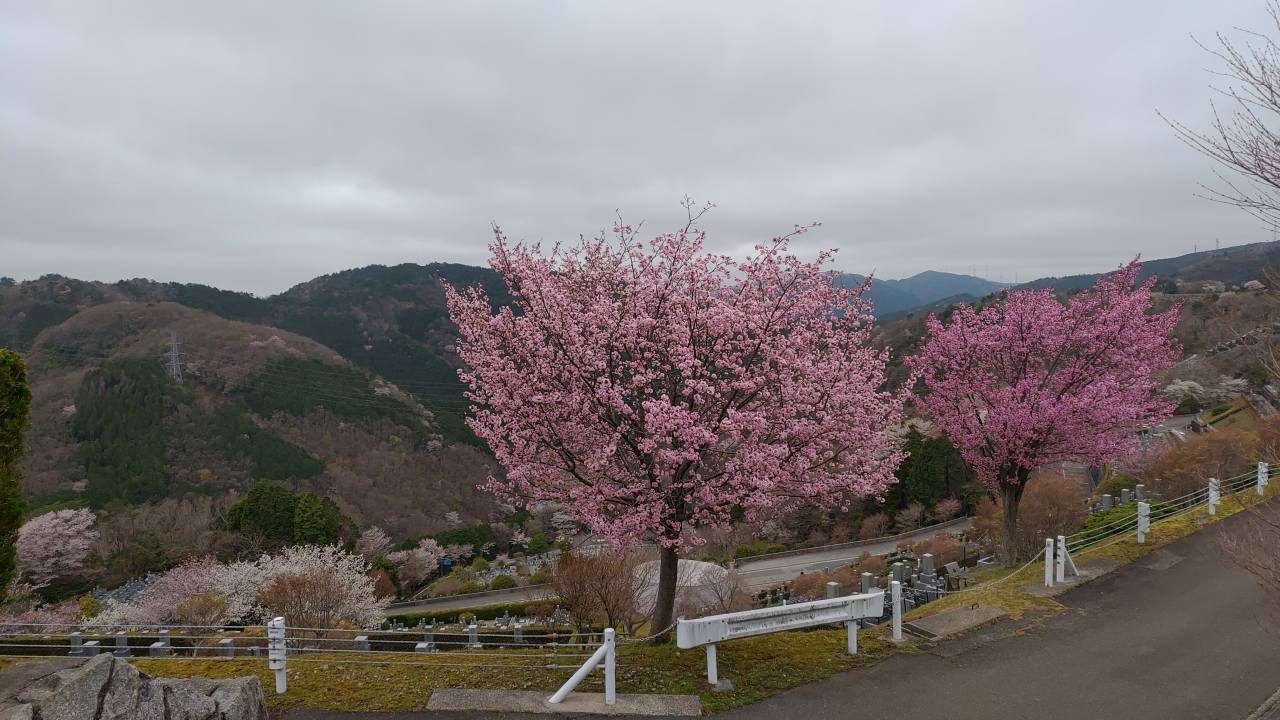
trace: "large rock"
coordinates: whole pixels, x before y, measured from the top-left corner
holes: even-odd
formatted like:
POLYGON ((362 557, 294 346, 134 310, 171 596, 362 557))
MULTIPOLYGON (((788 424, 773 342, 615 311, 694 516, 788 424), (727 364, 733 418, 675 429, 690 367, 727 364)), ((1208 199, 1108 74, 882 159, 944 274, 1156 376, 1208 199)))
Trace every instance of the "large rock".
POLYGON ((0 720, 81 720, 92 718, 99 720, 263 720, 267 717, 261 685, 255 676, 216 681, 201 677, 186 679, 161 678, 151 679, 127 662, 106 654, 87 659, 61 659, 46 663, 17 665, 0 674, 0 720))

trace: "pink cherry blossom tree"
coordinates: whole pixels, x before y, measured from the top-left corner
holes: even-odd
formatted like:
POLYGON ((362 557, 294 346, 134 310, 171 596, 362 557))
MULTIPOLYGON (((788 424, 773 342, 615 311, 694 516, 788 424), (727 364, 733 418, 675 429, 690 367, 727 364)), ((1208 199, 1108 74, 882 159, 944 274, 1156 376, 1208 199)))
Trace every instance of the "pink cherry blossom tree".
POLYGON ((490 264, 506 281, 513 303, 496 311, 480 288, 448 292, 449 311, 460 331, 459 349, 474 415, 468 423, 502 461, 507 473, 486 485, 504 500, 527 507, 556 501, 595 534, 619 543, 651 539, 660 545, 659 587, 651 624, 656 632, 670 627, 680 550, 701 543, 699 528, 723 529, 741 517, 750 522, 797 505, 842 505, 857 497, 880 494, 891 484, 901 453, 888 428, 900 419, 901 401, 881 389, 887 354, 872 348, 870 306, 861 288, 845 289, 833 286, 829 251, 806 263, 789 254, 790 234, 759 246, 746 261, 703 252, 704 234, 693 227, 697 217, 691 212, 689 226, 642 243, 633 228, 619 224, 613 234, 543 253, 538 245, 512 244, 497 230, 490 264))
POLYGON ((1019 501, 1033 470, 1061 461, 1105 462, 1129 452, 1143 426, 1160 423, 1173 409, 1160 392, 1157 375, 1177 361, 1181 348, 1169 336, 1178 320, 1179 307, 1153 313, 1151 291, 1155 278, 1136 284, 1140 267, 1136 260, 1115 273, 1100 278, 1092 289, 1060 302, 1050 290, 1018 290, 980 311, 966 305, 958 307, 946 323, 931 315, 926 322, 930 337, 919 354, 907 361, 921 375, 927 391, 917 399, 918 407, 944 430, 981 479, 1002 497, 1006 560, 1016 560, 1011 538, 1015 537, 1019 501))
POLYGON ((29 520, 20 528, 16 544, 16 551, 20 573, 38 589, 55 579, 73 574, 82 568, 99 536, 99 532, 94 527, 96 518, 89 509, 68 509, 44 513, 29 520))

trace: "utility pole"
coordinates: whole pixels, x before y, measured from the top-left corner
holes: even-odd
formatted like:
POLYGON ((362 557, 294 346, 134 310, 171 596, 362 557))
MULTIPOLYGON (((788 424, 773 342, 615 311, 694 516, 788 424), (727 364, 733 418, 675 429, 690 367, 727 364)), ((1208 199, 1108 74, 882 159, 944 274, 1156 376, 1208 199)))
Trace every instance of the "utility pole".
POLYGON ((170 347, 166 367, 169 376, 176 382, 181 383, 183 378, 182 374, 181 353, 179 340, 176 330, 170 330, 170 347))

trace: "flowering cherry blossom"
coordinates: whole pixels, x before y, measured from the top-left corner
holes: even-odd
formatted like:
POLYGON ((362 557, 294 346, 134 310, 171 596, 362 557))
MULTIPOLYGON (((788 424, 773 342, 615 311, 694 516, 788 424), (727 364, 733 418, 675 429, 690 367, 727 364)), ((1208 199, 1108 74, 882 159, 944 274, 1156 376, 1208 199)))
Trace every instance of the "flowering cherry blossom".
POLYGON ((98 530, 93 528, 96 518, 89 509, 68 509, 44 513, 29 520, 20 528, 15 546, 20 572, 38 588, 57 578, 73 574, 82 568, 99 536, 98 530))
POLYGON ((448 291, 449 308, 462 336, 458 345, 474 414, 468 423, 502 462, 507 472, 486 485, 503 500, 525 507, 556 501, 595 534, 619 543, 651 538, 664 549, 664 572, 654 619, 661 628, 669 624, 678 550, 700 543, 699 528, 726 528, 742 513, 750 522, 797 505, 842 505, 854 498, 882 493, 892 483, 901 452, 887 428, 899 420, 901 401, 882 389, 886 354, 870 346, 871 318, 865 287, 836 288, 828 271, 829 251, 806 263, 789 254, 790 234, 759 246, 746 261, 703 252, 704 234, 689 227, 642 243, 633 229, 619 224, 613 238, 603 237, 543 253, 538 245, 512 244, 497 230, 490 264, 505 280, 513 301, 495 312, 482 288, 448 291))
POLYGON ((958 307, 946 323, 931 315, 926 322, 930 340, 908 364, 920 374, 928 391, 917 398, 918 407, 942 428, 983 482, 1002 493, 1006 541, 1016 528, 1018 502, 1033 470, 1061 461, 1105 462, 1128 453, 1143 427, 1160 423, 1172 411, 1157 382, 1157 375, 1177 362, 1181 348, 1169 337, 1180 316, 1178 306, 1152 313, 1153 277, 1137 285, 1140 265, 1136 261, 1098 280, 1092 289, 1060 303, 1050 290, 1018 290, 979 312, 966 304, 958 307))

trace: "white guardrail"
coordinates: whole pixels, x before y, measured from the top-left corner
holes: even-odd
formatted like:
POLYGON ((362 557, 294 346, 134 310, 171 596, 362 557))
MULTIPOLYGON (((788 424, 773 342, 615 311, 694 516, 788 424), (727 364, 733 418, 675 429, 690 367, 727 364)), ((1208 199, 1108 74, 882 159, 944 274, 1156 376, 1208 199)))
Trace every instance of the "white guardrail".
MULTIPOLYGON (((857 621, 864 618, 880 618, 884 611, 884 589, 872 592, 768 608, 715 615, 689 620, 681 618, 676 625, 677 648, 686 649, 706 645, 708 683, 715 686, 719 682, 716 658, 716 644, 729 640, 834 623, 845 623, 848 630, 848 653, 857 653, 857 621)), ((900 616, 896 605, 894 609, 895 619, 900 616)), ((900 595, 895 595, 894 599, 900 601, 900 595)))

